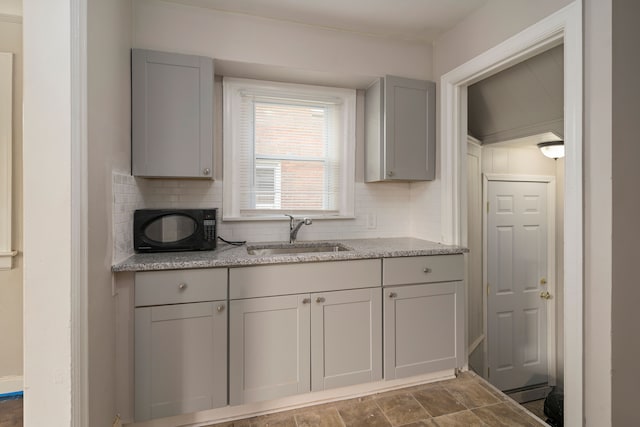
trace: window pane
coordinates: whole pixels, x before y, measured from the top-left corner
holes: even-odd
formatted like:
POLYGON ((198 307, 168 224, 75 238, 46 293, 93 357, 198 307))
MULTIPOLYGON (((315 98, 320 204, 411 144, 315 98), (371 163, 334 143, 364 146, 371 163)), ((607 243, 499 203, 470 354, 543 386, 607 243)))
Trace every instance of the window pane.
POLYGON ((326 204, 325 194, 326 190, 326 175, 324 163, 308 161, 282 161, 282 193, 281 197, 282 205, 282 209, 289 210, 318 210, 330 208, 326 204))
POLYGON ((274 103, 256 102, 254 107, 255 133, 255 151, 256 157, 287 157, 320 158, 326 155, 327 133, 326 108, 297 105, 291 105, 274 103))
POLYGON ((223 218, 274 216, 278 212, 328 215, 353 214, 353 170, 355 146, 354 128, 355 106, 355 91, 342 89, 225 78, 223 85, 225 91, 224 184, 223 218))

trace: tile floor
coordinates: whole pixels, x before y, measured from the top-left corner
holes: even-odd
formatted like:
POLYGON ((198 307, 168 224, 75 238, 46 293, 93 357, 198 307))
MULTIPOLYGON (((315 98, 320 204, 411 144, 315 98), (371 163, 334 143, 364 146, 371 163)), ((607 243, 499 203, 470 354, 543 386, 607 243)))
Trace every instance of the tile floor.
POLYGON ((395 427, 399 426, 408 427, 537 427, 546 425, 532 416, 521 406, 497 390, 473 373, 467 372, 454 379, 332 403, 230 422, 212 425, 209 427, 395 427))
POLYGON ((16 399, 10 399, 0 400, 0 427, 23 427, 23 400, 21 397, 16 399))

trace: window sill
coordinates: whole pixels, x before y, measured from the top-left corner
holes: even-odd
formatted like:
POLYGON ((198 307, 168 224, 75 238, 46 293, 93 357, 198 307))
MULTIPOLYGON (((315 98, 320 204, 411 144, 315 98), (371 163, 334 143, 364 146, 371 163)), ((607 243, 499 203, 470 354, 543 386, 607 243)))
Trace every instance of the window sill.
POLYGON ((7 252, 0 252, 0 270, 10 270, 12 267, 12 258, 17 255, 17 251, 11 251, 7 252))
MULTIPOLYGON (((289 221, 289 218, 282 214, 280 215, 270 215, 250 217, 223 217, 221 221, 230 222, 259 221, 289 221)), ((300 214, 298 215, 294 215, 295 219, 310 218, 315 221, 318 220, 349 220, 356 219, 355 215, 330 215, 308 214, 300 214)))

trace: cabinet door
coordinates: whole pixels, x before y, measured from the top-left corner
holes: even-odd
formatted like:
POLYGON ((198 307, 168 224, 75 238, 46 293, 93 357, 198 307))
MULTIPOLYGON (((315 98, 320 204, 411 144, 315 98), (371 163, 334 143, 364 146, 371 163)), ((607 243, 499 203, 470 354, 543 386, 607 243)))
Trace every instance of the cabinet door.
POLYGON ((416 80, 390 76, 385 76, 385 148, 384 152, 385 162, 385 178, 393 180, 433 180, 435 176, 435 82, 416 80))
POLYGON ((462 282, 446 282, 440 283, 384 288, 384 344, 385 364, 384 373, 385 379, 395 379, 455 368, 462 365, 464 346, 464 307, 462 282))
POLYGON ((310 329, 309 294, 295 295, 230 301, 230 402, 233 405, 271 399, 310 391, 310 329))
POLYGON ((382 376, 382 315, 381 288, 373 288, 311 294, 311 340, 312 390, 316 391, 380 380, 382 376))
POLYGON ((204 410, 227 405, 227 317, 225 301, 135 308, 135 420, 139 421, 204 410))
POLYGON ((213 62, 212 58, 135 49, 132 52, 132 174, 136 176, 165 177, 212 178, 213 152, 213 62))

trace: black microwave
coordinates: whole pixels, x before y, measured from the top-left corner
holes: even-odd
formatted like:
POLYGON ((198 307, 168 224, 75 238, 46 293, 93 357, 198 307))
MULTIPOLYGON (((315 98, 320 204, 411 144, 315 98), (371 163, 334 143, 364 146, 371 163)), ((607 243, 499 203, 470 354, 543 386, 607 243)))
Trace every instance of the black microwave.
POLYGON ((216 229, 216 219, 217 209, 143 209, 134 211, 134 248, 136 252, 196 251, 209 250, 215 249, 217 236, 216 229))

